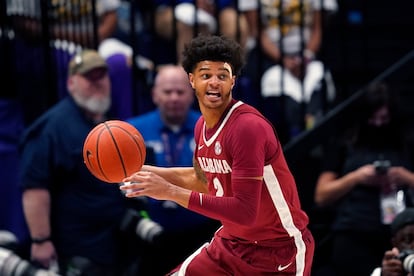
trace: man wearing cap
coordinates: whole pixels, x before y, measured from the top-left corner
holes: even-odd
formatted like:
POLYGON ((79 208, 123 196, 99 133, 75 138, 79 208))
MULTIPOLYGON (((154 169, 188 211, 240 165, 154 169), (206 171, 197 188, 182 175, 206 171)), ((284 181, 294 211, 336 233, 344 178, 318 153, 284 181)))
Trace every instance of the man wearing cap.
POLYGON ((391 241, 393 248, 385 252, 382 262, 382 266, 375 269, 371 275, 372 276, 405 276, 410 275, 410 269, 404 268, 402 259, 408 259, 414 256, 414 208, 407 208, 395 217, 391 225, 391 234, 392 236, 391 241), (408 258, 402 256, 413 255, 408 258))
POLYGON ((90 174, 82 160, 82 149, 84 141, 90 130, 99 123, 107 119, 107 113, 111 104, 111 87, 106 61, 94 50, 85 50, 73 56, 69 64, 67 83, 68 96, 63 99, 37 119, 26 131, 21 140, 21 154, 20 183, 23 189, 23 207, 31 238, 31 260, 43 267, 50 268, 58 264, 59 274, 67 275, 69 269, 79 269, 85 275, 119 275, 119 266, 125 266, 119 263, 122 242, 118 232, 120 221, 126 210, 127 202, 119 191, 118 186, 101 182, 90 174))

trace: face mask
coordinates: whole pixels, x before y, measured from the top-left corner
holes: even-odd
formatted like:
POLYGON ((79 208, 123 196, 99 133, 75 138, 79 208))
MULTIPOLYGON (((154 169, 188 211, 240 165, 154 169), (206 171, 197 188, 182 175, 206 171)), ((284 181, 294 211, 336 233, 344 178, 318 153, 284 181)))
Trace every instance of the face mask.
POLYGON ((360 140, 366 144, 371 145, 375 147, 383 147, 388 146, 394 142, 398 135, 394 130, 393 132, 391 125, 389 124, 379 126, 369 125, 371 124, 366 124, 361 127, 360 136, 360 140))

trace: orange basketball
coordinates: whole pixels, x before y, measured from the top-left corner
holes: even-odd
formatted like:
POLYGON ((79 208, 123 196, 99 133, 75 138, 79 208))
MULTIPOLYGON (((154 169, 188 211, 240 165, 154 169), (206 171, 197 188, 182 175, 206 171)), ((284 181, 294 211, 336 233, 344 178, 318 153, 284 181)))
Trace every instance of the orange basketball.
POLYGON ((101 123, 91 130, 85 140, 83 150, 83 159, 88 169, 94 176, 103 181, 110 183, 117 183, 122 182, 122 179, 141 169, 145 161, 146 151, 144 140, 140 132, 133 126, 126 122, 118 120, 110 120, 105 122, 101 123))

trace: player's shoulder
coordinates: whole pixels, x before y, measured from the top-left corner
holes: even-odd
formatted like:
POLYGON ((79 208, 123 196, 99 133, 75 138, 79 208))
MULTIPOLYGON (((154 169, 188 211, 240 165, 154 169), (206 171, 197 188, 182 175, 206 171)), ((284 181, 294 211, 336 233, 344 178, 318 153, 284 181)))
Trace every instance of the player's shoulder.
POLYGON ((268 134, 276 132, 271 122, 259 111, 254 107, 250 105, 243 103, 237 109, 233 117, 232 130, 234 131, 238 130, 243 133, 249 133, 253 132, 257 137, 261 132, 265 136, 268 134))
POLYGON ((266 118, 254 107, 248 104, 247 104, 240 101, 235 104, 235 107, 233 113, 233 118, 237 120, 237 121, 241 120, 256 121, 262 123, 262 122, 266 122, 266 118))

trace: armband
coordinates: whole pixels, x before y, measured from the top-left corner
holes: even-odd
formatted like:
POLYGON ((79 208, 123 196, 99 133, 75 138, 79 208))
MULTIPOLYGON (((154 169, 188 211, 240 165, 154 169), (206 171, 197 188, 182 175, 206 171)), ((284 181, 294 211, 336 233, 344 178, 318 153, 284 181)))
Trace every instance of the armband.
POLYGON ((50 236, 46 236, 48 237, 40 238, 33 238, 32 237, 31 242, 37 244, 41 244, 47 241, 50 241, 51 240, 50 236))

